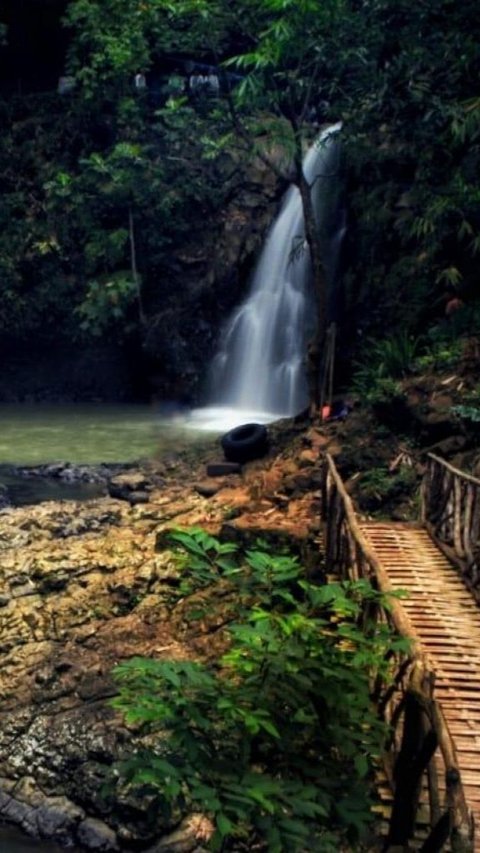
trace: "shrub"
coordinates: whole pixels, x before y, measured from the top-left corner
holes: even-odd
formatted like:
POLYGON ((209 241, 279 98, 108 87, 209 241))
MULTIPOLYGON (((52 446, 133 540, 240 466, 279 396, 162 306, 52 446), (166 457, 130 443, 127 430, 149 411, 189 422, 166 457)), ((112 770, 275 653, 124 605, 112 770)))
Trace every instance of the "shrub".
POLYGON ((414 468, 401 466, 393 473, 388 468, 380 467, 375 467, 362 474, 359 481, 359 493, 358 498, 362 509, 374 512, 383 510, 386 505, 404 496, 413 497, 417 491, 417 474, 414 468))
POLYGON ((296 558, 275 556, 262 549, 241 553, 235 546, 222 544, 199 529, 175 532, 171 538, 179 551, 184 580, 191 590, 220 580, 234 595, 239 618, 229 627, 229 650, 217 664, 135 658, 116 667, 114 675, 121 689, 113 704, 125 714, 126 720, 154 738, 154 747, 133 756, 121 769, 130 785, 153 797, 167 819, 179 810, 199 809, 211 816, 216 828, 210 843, 211 850, 224 850, 230 841, 250 843, 261 838, 271 853, 300 851, 308 847, 328 853, 339 850, 340 839, 359 840, 371 819, 371 760, 380 752, 384 731, 369 700, 371 673, 387 672, 386 651, 405 642, 392 637, 387 626, 368 621, 360 630, 365 602, 378 603, 381 597, 367 582, 335 583, 318 587, 307 581, 296 558))
POLYGON ((364 400, 369 403, 382 402, 387 398, 401 396, 401 388, 397 380, 402 378, 412 371, 416 354, 419 346, 419 339, 415 339, 404 332, 390 338, 378 341, 371 340, 366 343, 363 358, 358 364, 353 377, 353 389, 364 400))

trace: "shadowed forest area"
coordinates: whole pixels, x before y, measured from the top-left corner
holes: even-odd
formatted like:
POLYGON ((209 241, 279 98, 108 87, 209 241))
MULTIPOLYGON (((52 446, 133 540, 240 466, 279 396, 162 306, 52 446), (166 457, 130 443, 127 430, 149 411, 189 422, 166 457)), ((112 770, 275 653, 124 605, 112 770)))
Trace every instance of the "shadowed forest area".
MULTIPOLYGON (((368 853, 414 849, 417 780, 424 766, 439 789, 431 760, 439 738, 446 744, 446 798, 431 797, 430 837, 423 850, 440 851, 448 835, 461 852, 474 850, 467 803, 451 807, 451 791, 464 797, 448 734, 432 700, 433 668, 425 671, 400 600, 362 531, 377 523, 388 563, 394 525, 417 552, 426 473, 439 465, 428 492, 429 529, 442 532, 445 576, 452 561, 470 589, 478 590, 480 360, 480 17, 474 0, 101 0, 0 0, 0 732, 0 819, 26 832, 47 853, 55 843, 72 849, 156 853, 368 853), (390 774, 401 795, 393 806, 378 768, 403 725, 409 703, 410 764, 390 774), (236 421, 219 442, 195 417, 220 403, 236 421), (236 399, 229 398, 244 363, 251 357, 236 399), (206 393, 215 366, 222 394, 206 393), (287 407, 278 404, 288 380, 293 387, 287 407)), ((0 842, 21 853, 31 845, 0 826, 0 842)), ((470 678, 454 660, 460 683, 470 678)), ((398 584, 406 575, 398 557, 398 584)))
POLYGON ((447 290, 470 303, 478 293, 479 208, 477 183, 479 150, 478 55, 475 4, 435 3, 343 2, 286 4, 245 2, 233 11, 221 3, 38 2, 4 3, 0 9, 4 27, 0 52, 1 176, 0 329, 5 370, 0 383, 1 399, 145 398, 152 394, 196 400, 223 320, 243 295, 253 263, 299 154, 325 124, 342 121, 342 181, 347 227, 343 254, 340 322, 345 374, 367 338, 400 332, 417 337, 444 315, 447 290), (99 365, 93 381, 91 362, 99 365))

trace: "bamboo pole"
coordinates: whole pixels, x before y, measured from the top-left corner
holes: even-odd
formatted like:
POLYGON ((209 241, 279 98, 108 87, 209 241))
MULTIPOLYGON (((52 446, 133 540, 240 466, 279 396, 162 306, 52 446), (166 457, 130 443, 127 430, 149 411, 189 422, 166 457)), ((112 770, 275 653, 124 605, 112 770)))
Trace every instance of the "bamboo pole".
MULTIPOLYGON (((328 471, 338 493, 342 499, 346 519, 352 535, 371 568, 380 592, 392 596, 394 590, 386 572, 359 527, 351 499, 347 493, 331 456, 326 453, 326 463, 328 471)), ((395 597, 392 597, 389 602, 389 607, 397 631, 411 641, 412 645, 411 654, 416 654, 419 650, 419 638, 408 617, 395 597)))
MULTIPOLYGON (((461 780, 454 743, 441 708, 433 697, 433 675, 428 669, 420 650, 419 637, 399 603, 393 598, 385 618, 404 636, 411 640, 412 648, 411 657, 402 659, 394 682, 379 699, 379 706, 390 720, 392 737, 391 750, 397 754, 393 780, 395 791, 391 823, 385 849, 407 848, 409 838, 413 831, 422 774, 427 771, 429 794, 431 831, 422 848, 423 853, 437 853, 449 836, 453 853, 474 853, 473 820, 469 813, 461 780), (441 815, 437 773, 432 759, 437 744, 444 763, 447 796, 446 809, 441 815), (396 744, 404 717, 401 745, 396 744), (405 672, 405 683, 400 674, 403 668, 405 672)), ((358 525, 352 502, 331 458, 327 453, 324 470, 326 526, 336 543, 334 551, 326 544, 328 552, 341 571, 364 577, 370 572, 380 591, 387 594, 393 590, 387 574, 358 525), (342 530, 331 531, 331 509, 336 506, 342 530), (343 561, 342 541, 349 551, 343 561)), ((431 454, 428 465, 424 493, 424 519, 430 533, 443 528, 447 536, 452 515, 454 540, 458 540, 458 507, 462 502, 462 492, 456 483, 458 471, 431 454), (435 491, 444 496, 442 514, 434 528, 428 517, 432 509, 432 498, 435 491), (449 512, 452 499, 454 512, 449 512)), ((457 563, 464 572, 462 560, 449 545, 438 542, 442 550, 453 551, 457 563)), ((468 517, 475 517, 478 504, 469 499, 468 517)), ((480 480, 466 476, 470 482, 480 485, 480 480)))
POLYGON ((462 479, 473 483, 480 487, 480 479, 461 470, 453 466, 445 460, 440 457, 436 456, 435 454, 429 453, 428 458, 433 460, 443 468, 458 476, 462 479))

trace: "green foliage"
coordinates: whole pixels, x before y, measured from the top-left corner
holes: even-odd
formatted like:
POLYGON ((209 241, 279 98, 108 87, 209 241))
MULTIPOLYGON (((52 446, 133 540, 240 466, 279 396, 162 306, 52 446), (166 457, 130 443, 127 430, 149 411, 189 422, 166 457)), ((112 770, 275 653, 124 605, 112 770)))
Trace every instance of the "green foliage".
POLYGON ((413 5, 389 2, 364 4, 365 17, 371 27, 367 43, 371 59, 376 63, 375 84, 370 78, 362 96, 348 108, 349 121, 344 113, 347 155, 351 168, 354 257, 352 261, 352 282, 362 282, 361 290, 351 294, 363 315, 361 321, 365 330, 384 335, 385 322, 405 325, 410 329, 421 328, 436 318, 434 306, 445 284, 459 284, 468 293, 478 292, 474 262, 479 243, 478 220, 480 198, 476 179, 480 163, 478 127, 478 88, 474 82, 479 25, 470 26, 474 3, 454 7, 448 0, 413 5))
POLYGON ((415 359, 415 371, 434 370, 446 370, 455 366, 458 362, 462 353, 462 341, 459 339, 447 339, 443 336, 431 339, 431 343, 427 344, 425 351, 415 359))
POLYGON ((463 420, 468 422, 471 424, 480 424, 480 406, 466 405, 458 404, 460 405, 453 406, 451 410, 453 413, 463 420))
MULTIPOLYGON (((78 93, 68 101, 43 95, 35 102, 34 116, 25 98, 0 103, 0 113, 5 130, 0 139, 0 159, 2 199, 0 206, 0 332, 16 339, 55 336, 55 340, 96 337, 105 332, 121 340, 141 327, 139 297, 143 297, 147 316, 177 297, 170 291, 167 273, 173 247, 191 234, 191 216, 206 220, 232 188, 217 179, 216 166, 219 153, 214 151, 207 162, 203 157, 203 135, 215 140, 217 118, 202 119, 187 105, 173 116, 168 109, 147 113, 141 99, 117 95, 108 109, 78 93), (138 274, 133 282, 130 219, 132 217, 138 274)), ((225 128, 218 122, 219 136, 225 128)))
POLYGON ((382 598, 366 582, 338 583, 317 587, 306 580, 296 558, 278 557, 262 549, 242 553, 233 543, 221 543, 199 528, 169 534, 191 591, 210 585, 209 600, 215 601, 215 585, 220 583, 225 596, 225 583, 235 603, 236 620, 229 628, 229 650, 216 665, 194 662, 133 659, 117 666, 113 674, 121 689, 113 704, 125 714, 127 722, 143 728, 154 748, 132 757, 122 769, 132 787, 156 797, 158 807, 167 818, 176 809, 194 808, 212 816, 216 828, 210 847, 219 851, 227 838, 249 842, 260 837, 270 851, 300 851, 309 845, 326 852, 338 850, 341 836, 359 840, 371 819, 369 770, 372 758, 378 754, 384 733, 370 703, 370 678, 380 671, 388 679, 387 650, 406 647, 403 641, 393 638, 386 626, 365 620, 365 603, 374 608, 382 598))
POLYGON ((471 336, 477 337, 480 318, 480 306, 474 303, 465 306, 438 324, 431 327, 423 341, 422 352, 415 357, 414 368, 415 372, 426 370, 447 370, 459 364, 465 352, 465 339, 471 336))
POLYGON ((363 509, 370 511, 385 511, 387 504, 403 496, 414 500, 418 489, 418 478, 414 467, 402 466, 392 472, 384 467, 375 467, 366 472, 362 473, 359 483, 359 500, 363 509))
POLYGON ((470 426, 475 426, 480 423, 480 390, 478 387, 467 393, 463 394, 463 403, 452 407, 451 411, 465 423, 470 426))
POLYGON ((362 360, 358 364, 353 377, 353 390, 365 401, 371 404, 387 400, 392 400, 402 395, 401 386, 397 380, 403 378, 413 370, 415 355, 419 346, 419 340, 412 337, 404 331, 388 338, 376 341, 371 339, 364 344, 362 360))
MULTIPOLYGON (((76 90, 66 101, 54 96, 1 100, 0 180, 0 330, 25 338, 43 327, 64 328, 69 338, 83 322, 93 332, 101 328, 117 334, 140 323, 135 300, 122 299, 122 317, 114 300, 108 326, 108 301, 97 297, 96 286, 129 269, 128 212, 132 209, 140 247, 139 262, 147 313, 162 310, 169 301, 168 272, 171 255, 195 221, 206 221, 228 192, 209 165, 233 145, 272 156, 283 175, 297 173, 303 145, 316 136, 319 124, 341 119, 350 213, 347 288, 351 312, 364 337, 384 337, 386 326, 403 325, 411 333, 438 319, 440 291, 453 284, 473 298, 478 295, 480 124, 478 81, 479 18, 474 1, 430 0, 413 5, 401 0, 351 3, 341 0, 171 0, 70 0, 64 13, 70 44, 67 71, 76 78, 76 90), (134 93, 133 76, 173 57, 188 57, 241 75, 237 85, 227 84, 228 96, 211 103, 203 116, 189 103, 181 75, 174 74, 162 87, 165 100, 155 112, 146 94, 134 93)), ((411 357, 404 351, 399 370, 388 368, 381 378, 403 376, 411 357)), ((455 316, 451 326, 466 322, 455 316)))
POLYGON ((112 325, 112 321, 122 322, 124 334, 129 332, 129 326, 125 322, 129 308, 135 301, 137 297, 137 284, 131 280, 130 273, 121 271, 105 277, 102 281, 93 280, 89 282, 86 292, 84 301, 79 304, 76 311, 80 319, 80 329, 96 338, 112 325))
POLYGON ((419 340, 414 338, 404 330, 394 335, 392 335, 388 338, 372 343, 370 350, 370 357, 377 366, 380 374, 394 378, 402 378, 411 372, 413 363, 419 344, 419 340))

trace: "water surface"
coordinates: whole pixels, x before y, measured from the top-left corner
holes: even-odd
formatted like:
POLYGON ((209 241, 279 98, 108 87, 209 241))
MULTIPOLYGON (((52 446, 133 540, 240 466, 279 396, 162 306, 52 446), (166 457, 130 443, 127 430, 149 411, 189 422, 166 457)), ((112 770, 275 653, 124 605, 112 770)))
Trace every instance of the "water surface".
POLYGON ((158 446, 165 428, 158 410, 151 406, 133 405, 78 404, 49 406, 35 405, 0 404, 0 463, 9 463, 17 465, 35 465, 51 462, 65 462, 97 464, 103 462, 127 462, 153 456, 158 450, 158 446))
MULTIPOLYGON (((13 829, 4 827, 0 824, 0 847, 1 853, 65 853, 65 848, 61 848, 51 842, 41 842, 27 837, 13 829)), ((75 848, 69 848, 69 853, 75 853, 75 848)))

